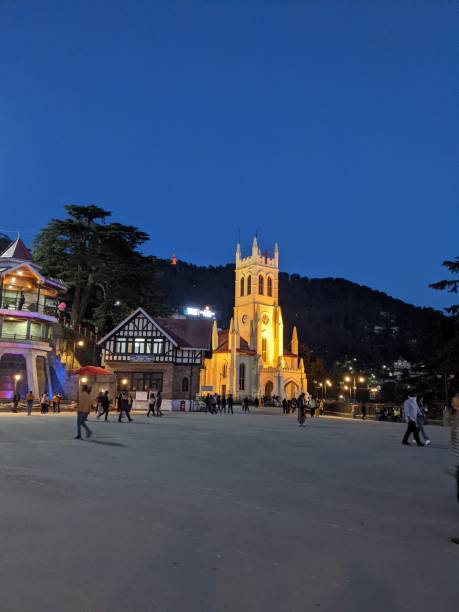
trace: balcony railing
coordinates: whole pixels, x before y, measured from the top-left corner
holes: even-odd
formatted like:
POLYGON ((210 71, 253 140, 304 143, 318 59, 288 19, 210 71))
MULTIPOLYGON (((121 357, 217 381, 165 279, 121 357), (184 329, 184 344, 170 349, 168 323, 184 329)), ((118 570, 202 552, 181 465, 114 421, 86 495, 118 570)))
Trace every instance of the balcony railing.
POLYGON ((30 341, 45 342, 49 343, 50 341, 46 336, 42 335, 36 335, 24 333, 17 333, 19 334, 11 333, 7 333, 0 329, 0 340, 21 341, 30 341))
POLYGON ((55 317, 57 316, 57 300, 46 296, 40 296, 36 293, 9 291, 4 291, 0 300, 0 308, 10 310, 29 312, 35 312, 55 317))

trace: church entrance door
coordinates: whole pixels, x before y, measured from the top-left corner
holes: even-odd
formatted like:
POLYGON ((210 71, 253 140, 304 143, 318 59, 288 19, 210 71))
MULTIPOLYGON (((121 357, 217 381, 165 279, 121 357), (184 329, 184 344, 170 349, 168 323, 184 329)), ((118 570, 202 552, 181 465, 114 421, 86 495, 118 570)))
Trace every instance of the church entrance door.
POLYGON ((297 384, 295 384, 292 380, 285 385, 284 391, 285 393, 285 397, 288 401, 288 399, 297 398, 299 395, 299 388, 297 384))
POLYGON ((273 383, 272 381, 268 381, 265 386, 265 388, 264 395, 270 400, 272 399, 273 391, 273 383))

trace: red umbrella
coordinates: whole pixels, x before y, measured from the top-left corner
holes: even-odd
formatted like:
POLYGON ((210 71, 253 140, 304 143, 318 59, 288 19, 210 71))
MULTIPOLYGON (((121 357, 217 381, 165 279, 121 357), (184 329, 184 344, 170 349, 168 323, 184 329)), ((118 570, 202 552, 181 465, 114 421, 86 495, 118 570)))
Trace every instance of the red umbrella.
POLYGON ((113 372, 104 368, 96 366, 85 366, 71 371, 71 374, 91 376, 108 375, 113 375, 113 372))

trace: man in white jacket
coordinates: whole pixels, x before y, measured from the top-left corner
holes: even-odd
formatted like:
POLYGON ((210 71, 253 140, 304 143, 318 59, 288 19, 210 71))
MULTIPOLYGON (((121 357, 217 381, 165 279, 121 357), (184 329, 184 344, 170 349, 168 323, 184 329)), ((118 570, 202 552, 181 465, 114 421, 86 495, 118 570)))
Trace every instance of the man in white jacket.
POLYGON ((417 402, 416 396, 416 392, 413 390, 408 393, 408 397, 405 401, 403 407, 405 418, 408 424, 408 426, 402 441, 402 444, 409 445, 409 438, 412 433, 418 446, 425 446, 421 442, 418 434, 417 423, 417 417, 419 409, 417 402))

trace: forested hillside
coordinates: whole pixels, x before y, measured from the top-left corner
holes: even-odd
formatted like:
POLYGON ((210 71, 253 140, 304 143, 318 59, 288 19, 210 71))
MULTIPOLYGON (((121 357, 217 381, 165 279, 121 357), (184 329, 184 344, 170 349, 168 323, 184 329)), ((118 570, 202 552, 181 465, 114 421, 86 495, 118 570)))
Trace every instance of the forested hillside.
MULTIPOLYGON (((338 278, 311 279, 294 274, 280 273, 280 302, 283 309, 285 329, 285 338, 289 338, 293 324, 297 324, 300 341, 310 347, 330 364, 346 357, 357 357, 360 361, 370 365, 393 361, 401 356, 413 362, 427 359, 432 355, 434 339, 445 318, 441 313, 432 309, 415 307, 393 298, 384 293, 338 278)), ((208 304, 217 314, 219 325, 226 326, 231 316, 234 299, 234 265, 200 267, 181 262, 173 267, 168 260, 157 260, 160 276, 160 292, 166 305, 176 311, 182 311, 186 305, 201 306, 208 304)))

